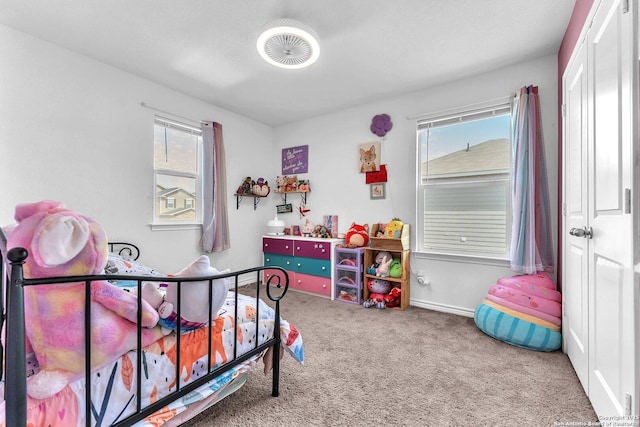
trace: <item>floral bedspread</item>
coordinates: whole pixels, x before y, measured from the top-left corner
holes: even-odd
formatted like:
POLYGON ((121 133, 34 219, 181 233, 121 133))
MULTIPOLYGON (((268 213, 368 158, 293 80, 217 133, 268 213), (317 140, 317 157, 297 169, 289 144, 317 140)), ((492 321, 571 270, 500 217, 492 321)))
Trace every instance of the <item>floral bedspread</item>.
MULTIPOLYGON (((183 386, 207 373, 208 326, 180 335, 180 376, 176 380, 176 362, 177 336, 173 332, 142 350, 142 391, 141 402, 142 408, 155 402, 176 390, 177 380, 183 386)), ((256 311, 255 298, 238 294, 238 323, 234 324, 235 292, 230 292, 218 318, 210 325, 213 329, 211 351, 216 367, 233 358, 234 350, 240 355, 254 348, 257 339, 259 344, 273 336, 275 311, 261 300, 256 311), (234 333, 237 329, 237 339, 234 343, 234 333)), ((136 387, 138 365, 136 351, 124 355, 116 361, 92 373, 91 382, 91 425, 106 426, 121 420, 134 412, 137 404, 136 387)), ((85 425, 85 381, 83 379, 69 384, 60 392, 45 400, 27 399, 27 427, 53 426, 72 427, 85 425)), ((195 407, 216 394, 223 398, 225 388, 240 382, 242 374, 257 364, 260 356, 255 356, 244 363, 221 375, 140 422, 135 426, 159 426, 191 407, 195 407)), ((294 326, 281 318, 280 333, 284 349, 301 364, 304 360, 304 349, 301 335, 294 326)), ((5 401, 0 402, 0 427, 5 427, 5 401)), ((30 375, 38 371, 37 362, 30 360, 28 366, 30 375)), ((4 396, 4 383, 0 383, 0 396, 4 396)))

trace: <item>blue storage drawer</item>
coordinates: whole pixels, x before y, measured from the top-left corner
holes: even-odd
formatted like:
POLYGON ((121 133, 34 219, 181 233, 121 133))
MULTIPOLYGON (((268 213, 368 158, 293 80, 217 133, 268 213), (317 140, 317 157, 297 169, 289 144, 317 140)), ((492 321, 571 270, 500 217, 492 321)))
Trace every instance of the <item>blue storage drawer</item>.
POLYGON ((287 270, 293 270, 294 261, 294 257, 270 253, 264 253, 264 266, 278 266, 283 268, 287 270))
POLYGON ((296 257, 291 261, 293 261, 291 267, 287 267, 295 272, 318 276, 326 277, 331 278, 331 261, 327 260, 312 258, 300 257, 296 257))

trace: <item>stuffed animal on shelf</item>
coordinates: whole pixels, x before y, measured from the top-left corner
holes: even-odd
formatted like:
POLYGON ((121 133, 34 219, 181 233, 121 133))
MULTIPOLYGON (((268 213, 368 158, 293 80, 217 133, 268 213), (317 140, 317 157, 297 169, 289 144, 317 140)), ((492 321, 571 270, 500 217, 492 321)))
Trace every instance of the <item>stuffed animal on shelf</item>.
POLYGON ((391 289, 391 290, 388 294, 383 297, 384 302, 386 307, 390 308, 400 306, 401 300, 401 288, 396 286, 391 289))
POLYGON ((376 307, 380 309, 382 309, 386 308, 386 306, 384 300, 385 295, 381 293, 372 293, 369 295, 369 299, 363 302, 363 307, 365 308, 376 307))
POLYGON ((389 276, 395 278, 401 278, 402 276, 402 262, 400 258, 394 258, 389 268, 389 276))
MULTIPOLYGON (((69 381, 81 377, 85 371, 85 282, 24 287, 25 309, 25 332, 32 346, 41 371, 28 379, 27 390, 30 396, 37 399, 44 399, 60 391, 69 381)), ((106 235, 99 223, 54 201, 41 202, 18 205, 14 211, 17 224, 8 237, 8 248, 21 247, 27 249, 29 255, 24 264, 24 277, 29 278, 40 278, 77 275, 96 275, 103 272, 108 259, 108 248, 106 235)), ((106 281, 93 281, 90 286, 91 324, 91 367, 96 368, 106 365, 128 351, 137 347, 137 297, 106 281)), ((142 300, 142 345, 147 346, 162 336, 161 328, 152 328, 158 323, 158 314, 148 303, 142 300)))
POLYGON ((369 229, 368 224, 360 225, 353 222, 349 228, 345 236, 345 243, 340 245, 341 247, 354 248, 367 246, 369 241, 369 234, 368 236, 369 229))
POLYGON ((375 268, 375 275, 381 277, 385 277, 389 276, 389 269, 391 264, 393 260, 391 253, 387 251, 381 251, 376 254, 375 261, 374 265, 371 266, 375 268))

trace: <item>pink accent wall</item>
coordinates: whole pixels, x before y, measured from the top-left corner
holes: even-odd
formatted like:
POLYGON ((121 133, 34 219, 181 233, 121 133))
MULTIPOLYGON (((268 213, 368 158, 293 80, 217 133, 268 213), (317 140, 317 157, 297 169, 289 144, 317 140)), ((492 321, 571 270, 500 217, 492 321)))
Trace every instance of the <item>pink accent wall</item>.
MULTIPOLYGON (((572 14, 558 53, 558 123, 562 124, 562 104, 563 92, 562 77, 572 53, 578 42, 578 39, 594 2, 594 0, 576 0, 572 14)), ((562 230, 562 164, 563 125, 558 126, 558 187, 557 191, 558 197, 558 230, 562 230)), ((557 277, 558 289, 562 291, 562 265, 560 257, 563 240, 561 231, 558 234, 558 245, 557 249, 558 259, 557 277)))

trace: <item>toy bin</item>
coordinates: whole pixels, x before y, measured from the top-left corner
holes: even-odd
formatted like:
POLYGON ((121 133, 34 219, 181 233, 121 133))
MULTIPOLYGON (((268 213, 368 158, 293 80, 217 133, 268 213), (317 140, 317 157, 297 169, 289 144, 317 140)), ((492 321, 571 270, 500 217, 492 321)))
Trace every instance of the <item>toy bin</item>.
POLYGON ((335 300, 349 303, 358 304, 358 306, 361 302, 361 296, 358 288, 356 287, 337 284, 336 287, 336 291, 335 300))
POLYGON ((336 247, 334 255, 333 295, 333 299, 339 301, 356 304, 361 304, 362 300, 362 288, 363 258, 364 248, 348 248, 336 247))

